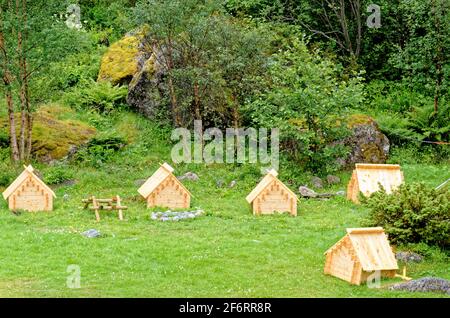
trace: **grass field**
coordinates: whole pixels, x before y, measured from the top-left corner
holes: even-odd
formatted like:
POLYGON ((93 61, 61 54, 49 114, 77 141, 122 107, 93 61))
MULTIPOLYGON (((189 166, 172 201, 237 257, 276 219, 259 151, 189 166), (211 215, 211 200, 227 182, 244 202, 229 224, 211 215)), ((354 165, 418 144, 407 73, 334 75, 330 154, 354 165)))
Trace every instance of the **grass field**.
MULTIPOLYGON (((383 280, 381 289, 370 289, 366 286, 351 286, 346 282, 323 274, 324 252, 345 234, 346 227, 361 227, 368 212, 365 207, 355 205, 340 197, 324 201, 300 199, 297 218, 284 215, 253 217, 245 197, 259 180, 259 169, 253 166, 174 164, 177 176, 191 170, 199 175, 201 180, 184 182, 193 194, 192 206, 202 208, 207 214, 197 219, 177 222, 162 222, 152 221, 143 199, 138 196, 136 180, 150 176, 157 168, 159 162, 170 161, 170 149, 165 134, 148 122, 128 113, 120 119, 119 130, 133 137, 134 141, 110 161, 95 168, 87 166, 67 166, 74 170, 76 185, 54 187, 57 195, 54 212, 11 214, 4 199, 0 206, 0 297, 447 297, 441 294, 396 292, 386 289, 388 285, 401 280, 383 280), (96 223, 92 212, 81 209, 81 199, 91 195, 107 197, 120 194, 129 209, 125 213, 125 221, 120 222, 115 213, 103 212, 101 223, 96 223), (81 271, 81 289, 71 289, 66 286, 67 266, 77 264, 81 271), (92 239, 85 238, 80 233, 92 228, 99 230, 104 237, 92 239), (225 186, 232 180, 238 180, 234 189, 225 186), (220 188, 215 185, 220 178, 226 185, 220 188)), ((442 252, 431 249, 424 262, 408 266, 408 275, 414 278, 434 276, 450 279, 449 258, 442 252)), ((435 186, 450 176, 449 165, 410 164, 403 166, 406 182, 421 181, 435 186)), ((341 173, 342 183, 328 190, 344 190, 351 173, 341 173)), ((292 189, 309 178, 305 175, 294 181, 292 189)), ((37 164, 44 176, 49 167, 37 164)), ((280 176, 289 175, 281 166, 280 176)))

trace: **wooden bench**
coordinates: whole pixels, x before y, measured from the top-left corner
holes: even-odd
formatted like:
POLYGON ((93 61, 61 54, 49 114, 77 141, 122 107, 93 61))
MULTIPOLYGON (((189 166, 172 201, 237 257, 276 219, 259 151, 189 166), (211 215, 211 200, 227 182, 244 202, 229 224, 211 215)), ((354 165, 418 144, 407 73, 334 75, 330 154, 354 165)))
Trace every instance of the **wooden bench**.
POLYGON ((119 220, 123 220, 123 210, 127 210, 127 206, 122 206, 120 197, 118 195, 110 199, 99 199, 92 196, 88 199, 83 199, 84 207, 82 208, 87 209, 94 210, 97 222, 100 222, 100 217, 99 210, 118 210, 118 214, 119 220), (91 203, 93 207, 88 207, 91 203))

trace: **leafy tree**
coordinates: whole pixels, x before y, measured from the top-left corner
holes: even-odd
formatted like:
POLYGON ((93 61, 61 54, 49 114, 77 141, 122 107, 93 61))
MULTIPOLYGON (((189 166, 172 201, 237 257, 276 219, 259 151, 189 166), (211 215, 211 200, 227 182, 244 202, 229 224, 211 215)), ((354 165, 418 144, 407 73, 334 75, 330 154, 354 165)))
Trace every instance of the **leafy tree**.
POLYGON ((410 81, 413 89, 424 92, 431 96, 434 96, 434 112, 438 113, 439 102, 443 96, 448 96, 449 90, 450 68, 448 67, 450 60, 450 53, 448 49, 450 46, 450 2, 443 0, 429 0, 425 1, 413 0, 407 1, 401 1, 400 8, 404 15, 404 20, 407 31, 407 38, 402 45, 396 44, 398 52, 393 55, 390 60, 391 64, 398 69, 402 70, 402 76, 406 81, 410 81))
POLYGON ((289 154, 291 158, 302 164, 307 168, 315 171, 324 172, 335 170, 338 166, 335 159, 345 153, 345 148, 333 143, 346 135, 347 131, 342 116, 346 110, 356 107, 363 100, 361 78, 358 74, 346 81, 340 79, 341 68, 337 67, 329 60, 320 57, 320 51, 309 52, 305 43, 297 40, 290 48, 275 55, 270 71, 270 76, 272 84, 269 90, 254 101, 249 106, 251 120, 259 126, 272 127, 279 127, 281 131, 281 140, 284 150, 289 154))
POLYGON ((8 107, 11 158, 14 162, 28 160, 31 152, 32 106, 35 94, 40 88, 33 86, 32 79, 42 72, 49 63, 60 59, 69 52, 71 53, 80 49, 79 40, 79 32, 70 29, 65 25, 64 20, 57 17, 59 12, 64 12, 66 8, 63 3, 50 2, 41 0, 9 0, 1 3, 0 48, 3 52, 1 60, 2 67, 1 74, 4 80, 3 84, 8 107), (14 92, 19 96, 20 124, 16 122, 14 114, 16 112, 14 92), (19 136, 15 135, 17 125, 19 129, 19 136))
POLYGON ((246 96, 258 88, 258 78, 263 72, 265 64, 264 47, 261 35, 254 31, 250 25, 240 24, 226 14, 219 1, 204 1, 200 0, 174 1, 151 0, 139 2, 135 10, 138 24, 147 24, 149 29, 147 43, 156 51, 163 52, 160 61, 167 71, 167 81, 174 124, 178 126, 191 124, 193 119, 201 119, 206 121, 207 125, 224 126, 231 120, 236 127, 240 121, 239 108, 246 96))

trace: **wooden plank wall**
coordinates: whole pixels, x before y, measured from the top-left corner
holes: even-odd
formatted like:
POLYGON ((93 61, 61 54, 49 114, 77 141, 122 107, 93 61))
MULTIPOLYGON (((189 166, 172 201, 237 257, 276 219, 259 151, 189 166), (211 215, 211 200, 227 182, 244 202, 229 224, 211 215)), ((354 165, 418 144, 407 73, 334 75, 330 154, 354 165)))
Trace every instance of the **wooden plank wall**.
POLYGON ((37 183, 30 177, 28 177, 17 190, 12 193, 8 200, 10 210, 40 211, 49 211, 53 209, 53 199, 52 195, 37 183))
POLYGON ((170 177, 162 183, 149 195, 147 199, 147 203, 148 207, 160 206, 174 209, 181 208, 190 208, 190 195, 174 180, 170 177))
POLYGON ((297 203, 296 198, 293 198, 281 185, 274 181, 263 191, 258 195, 253 204, 253 208, 254 214, 272 214, 275 212, 288 212, 292 215, 296 215, 297 207, 297 203))

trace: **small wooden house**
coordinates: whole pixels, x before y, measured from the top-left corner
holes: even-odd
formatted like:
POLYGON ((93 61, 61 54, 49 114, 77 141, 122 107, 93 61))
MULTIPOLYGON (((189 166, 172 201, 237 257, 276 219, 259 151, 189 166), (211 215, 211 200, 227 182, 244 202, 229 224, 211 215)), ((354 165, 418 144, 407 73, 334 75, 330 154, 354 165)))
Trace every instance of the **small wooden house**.
POLYGON ((184 186, 173 174, 174 169, 166 163, 163 163, 160 167, 137 191, 147 200, 147 207, 153 207, 157 206, 171 208, 171 209, 184 208, 189 208, 191 195, 189 191, 184 186))
POLYGON ((289 212, 292 216, 297 216, 297 204, 298 198, 294 192, 293 192, 277 178, 278 173, 275 170, 271 169, 267 174, 246 198, 247 202, 251 204, 254 215, 267 214, 272 214, 275 212, 289 212))
POLYGON ((359 285, 363 282, 367 281, 368 276, 376 271, 380 271, 380 277, 395 277, 398 266, 395 256, 392 251, 386 235, 382 227, 376 227, 372 228, 351 228, 347 229, 347 234, 333 246, 325 252, 326 257, 324 273, 334 276, 347 281, 353 284, 359 285))
POLYGON ((352 174, 352 176, 347 188, 347 198, 358 204, 358 195, 360 191, 364 196, 368 196, 376 191, 380 190, 380 185, 385 189, 387 193, 391 193, 395 189, 399 187, 404 181, 404 177, 399 165, 393 164, 356 164, 352 174))
POLYGON ((34 172, 33 166, 29 165, 3 193, 3 197, 8 201, 9 209, 13 211, 22 210, 34 212, 37 211, 49 211, 53 210, 53 198, 57 198, 55 194, 34 172))

